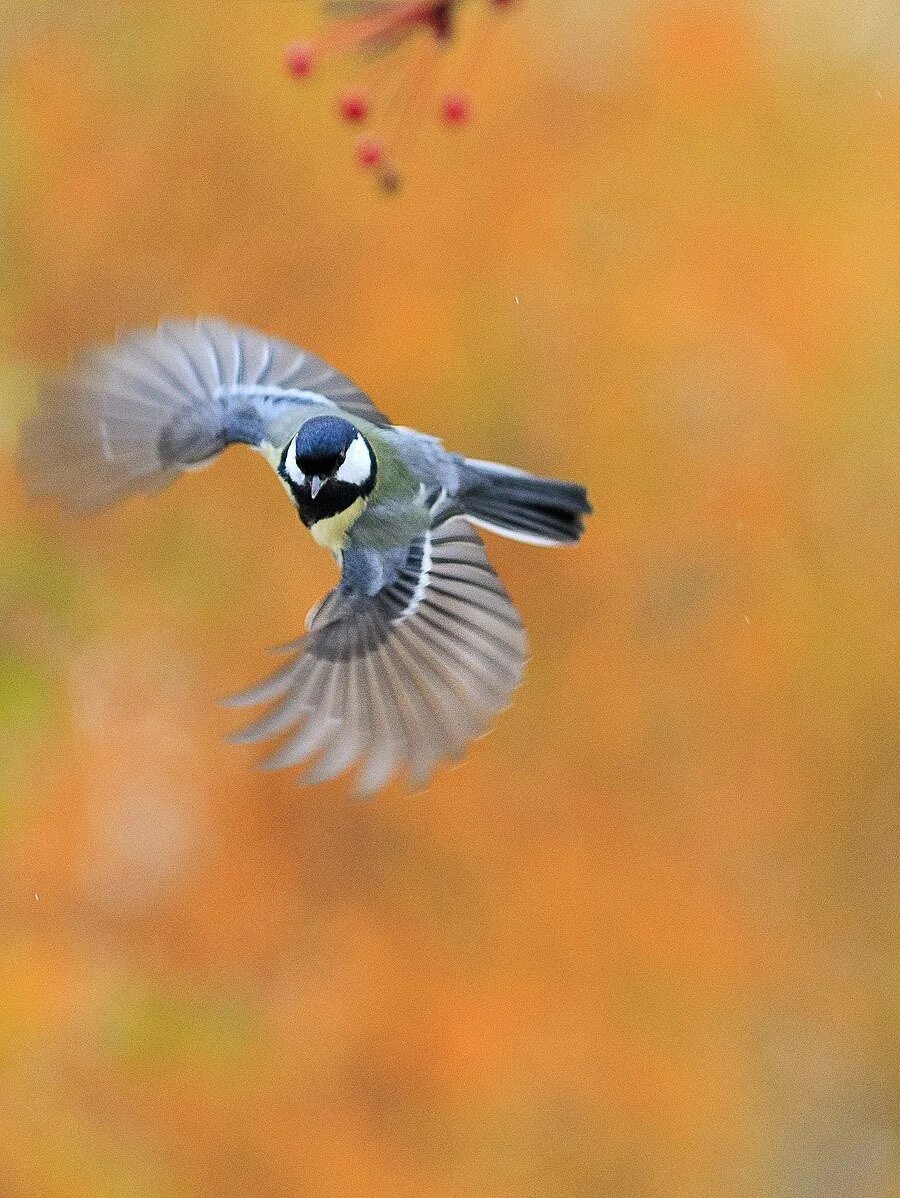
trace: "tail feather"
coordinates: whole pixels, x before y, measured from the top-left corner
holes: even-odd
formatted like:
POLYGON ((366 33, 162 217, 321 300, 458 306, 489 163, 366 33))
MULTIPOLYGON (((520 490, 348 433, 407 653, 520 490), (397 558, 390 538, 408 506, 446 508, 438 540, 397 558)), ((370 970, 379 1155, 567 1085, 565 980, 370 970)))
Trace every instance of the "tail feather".
POLYGON ((513 468, 493 463, 468 459, 464 462, 468 472, 467 484, 461 495, 466 514, 473 523, 510 538, 546 546, 576 543, 583 533, 583 517, 592 510, 584 487, 573 483, 541 478, 513 468))

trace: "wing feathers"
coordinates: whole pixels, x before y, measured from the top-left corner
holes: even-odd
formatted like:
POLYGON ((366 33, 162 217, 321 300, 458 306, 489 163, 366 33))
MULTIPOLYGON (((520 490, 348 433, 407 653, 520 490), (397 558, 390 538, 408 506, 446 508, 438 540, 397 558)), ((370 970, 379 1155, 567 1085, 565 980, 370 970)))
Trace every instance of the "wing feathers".
POLYGON ((415 785, 424 784, 440 759, 460 756, 469 740, 485 731, 521 681, 527 647, 521 621, 489 563, 480 539, 463 518, 455 517, 411 546, 406 563, 390 584, 372 598, 338 588, 314 611, 308 635, 297 645, 298 657, 267 682, 240 696, 240 702, 276 700, 275 706, 238 737, 249 742, 289 731, 286 742, 266 761, 269 767, 297 765, 321 754, 302 777, 307 782, 328 780, 358 763, 357 790, 369 795, 386 783, 405 762, 415 785))
POLYGON ((230 443, 284 444, 300 422, 297 412, 317 405, 338 408, 383 427, 389 422, 355 384, 322 361, 278 339, 217 321, 168 321, 155 330, 129 333, 109 348, 86 353, 70 371, 48 384, 22 434, 21 457, 25 478, 35 496, 55 496, 77 511, 96 509, 132 493, 160 489, 185 468, 211 459, 230 443))

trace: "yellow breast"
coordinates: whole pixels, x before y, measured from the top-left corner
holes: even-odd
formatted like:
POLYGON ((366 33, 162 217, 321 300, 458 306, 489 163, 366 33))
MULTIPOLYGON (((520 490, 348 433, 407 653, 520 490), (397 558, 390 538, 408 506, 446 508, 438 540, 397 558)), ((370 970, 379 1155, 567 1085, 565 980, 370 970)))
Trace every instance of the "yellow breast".
POLYGON ((309 530, 315 541, 333 553, 342 552, 346 546, 347 538, 351 527, 363 512, 365 505, 365 501, 361 496, 346 509, 329 518, 318 521, 311 525, 309 530))

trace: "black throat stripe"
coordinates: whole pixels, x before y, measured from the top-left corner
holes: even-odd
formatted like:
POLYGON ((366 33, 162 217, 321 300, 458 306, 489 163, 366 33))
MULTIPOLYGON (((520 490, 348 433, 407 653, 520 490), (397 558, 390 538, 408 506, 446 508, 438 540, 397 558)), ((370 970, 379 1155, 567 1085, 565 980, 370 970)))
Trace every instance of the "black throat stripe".
POLYGON ((298 485, 288 477, 287 481, 300 517, 306 527, 310 527, 317 522, 331 518, 345 511, 363 495, 359 486, 328 478, 322 486, 315 499, 312 498, 309 484, 298 485))

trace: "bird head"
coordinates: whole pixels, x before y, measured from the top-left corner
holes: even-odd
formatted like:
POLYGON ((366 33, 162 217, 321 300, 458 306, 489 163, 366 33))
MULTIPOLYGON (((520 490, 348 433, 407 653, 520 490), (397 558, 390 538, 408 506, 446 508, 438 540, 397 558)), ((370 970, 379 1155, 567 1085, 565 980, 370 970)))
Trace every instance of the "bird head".
POLYGON ((308 525, 343 512, 358 500, 367 498, 374 488, 377 470, 375 457, 367 440, 352 423, 339 416, 315 416, 306 421, 284 449, 279 467, 279 473, 288 486, 297 504, 302 519, 308 525))

